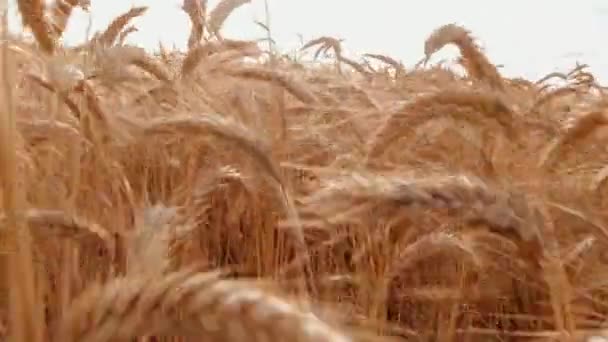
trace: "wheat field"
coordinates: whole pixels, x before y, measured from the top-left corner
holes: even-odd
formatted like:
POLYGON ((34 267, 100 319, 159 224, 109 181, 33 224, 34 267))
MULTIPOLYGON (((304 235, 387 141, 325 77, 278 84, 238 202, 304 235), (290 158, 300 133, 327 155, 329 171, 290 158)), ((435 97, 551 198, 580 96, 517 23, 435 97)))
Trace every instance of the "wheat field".
POLYGON ((311 40, 292 53, 279 52, 272 43, 272 29, 262 23, 268 38, 258 41, 233 40, 222 35, 223 22, 249 0, 224 0, 212 9, 204 1, 184 0, 182 7, 192 22, 187 52, 173 51, 161 46, 156 55, 124 42, 148 8, 132 7, 80 46, 64 46, 61 38, 74 8, 88 9, 88 0, 18 0, 23 28, 33 37, 8 32, 6 12, 3 17, 1 60, 0 183, 0 269, 0 333, 2 340, 20 342, 69 341, 367 341, 474 342, 525 341, 596 342, 608 339, 608 220, 608 151, 604 146, 608 132, 608 96, 585 64, 535 80, 507 78, 487 58, 469 30, 449 23, 429 33, 421 60, 410 69, 391 57, 370 52, 354 59, 343 54, 344 41, 327 36, 311 40), (463 75, 429 59, 450 43, 458 47, 463 75), (306 52, 329 59, 326 64, 305 58, 306 52))

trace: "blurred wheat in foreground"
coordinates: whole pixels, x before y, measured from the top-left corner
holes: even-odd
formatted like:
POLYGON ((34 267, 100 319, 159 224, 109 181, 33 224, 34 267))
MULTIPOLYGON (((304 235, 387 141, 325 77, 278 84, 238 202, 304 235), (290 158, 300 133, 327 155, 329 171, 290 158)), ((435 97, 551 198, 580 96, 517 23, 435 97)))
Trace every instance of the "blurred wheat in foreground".
POLYGON ((8 34, 5 14, 1 55, 0 196, 0 337, 8 341, 333 341, 527 341, 596 342, 608 340, 608 149, 608 99, 586 64, 535 80, 505 78, 484 54, 468 29, 450 23, 429 34, 421 62, 410 68, 394 58, 369 51, 359 58, 345 55, 344 40, 326 36, 303 42, 300 50, 278 53, 272 43, 272 27, 257 22, 266 32, 265 44, 231 39, 221 33, 227 17, 250 1, 222 1, 212 9, 203 1, 185 0, 182 7, 192 24, 186 52, 172 51, 161 46, 156 56, 127 43, 139 17, 146 15, 147 7, 130 8, 81 46, 65 47, 61 39, 74 9, 89 10, 88 0, 24 1, 17 1, 23 24, 34 39, 8 34), (449 43, 459 47, 463 76, 446 64, 430 65, 430 57, 449 43))

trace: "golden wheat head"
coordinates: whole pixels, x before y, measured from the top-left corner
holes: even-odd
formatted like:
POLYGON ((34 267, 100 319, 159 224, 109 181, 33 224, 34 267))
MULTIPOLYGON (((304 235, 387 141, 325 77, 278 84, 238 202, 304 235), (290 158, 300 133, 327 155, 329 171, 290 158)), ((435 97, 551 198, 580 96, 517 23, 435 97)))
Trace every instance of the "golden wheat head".
POLYGON ((75 303, 62 321, 56 336, 58 341, 87 341, 96 342, 126 340, 147 335, 184 336, 191 335, 217 341, 308 341, 349 342, 350 338, 333 329, 311 313, 302 312, 294 306, 251 285, 233 280, 221 280, 216 272, 198 273, 186 270, 161 276, 117 279, 104 285, 91 286, 75 303))

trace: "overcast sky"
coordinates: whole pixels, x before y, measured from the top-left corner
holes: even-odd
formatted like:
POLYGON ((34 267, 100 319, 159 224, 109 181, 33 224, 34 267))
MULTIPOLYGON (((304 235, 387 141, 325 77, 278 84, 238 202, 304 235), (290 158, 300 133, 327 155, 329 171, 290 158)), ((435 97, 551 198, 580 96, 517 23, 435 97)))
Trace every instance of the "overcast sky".
MULTIPOLYGON (((608 81, 608 49, 605 42, 608 37, 608 0, 521 0, 499 1, 465 0, 427 0, 419 1, 389 0, 267 0, 270 8, 272 34, 279 47, 286 50, 297 46, 301 33, 306 41, 324 34, 344 39, 345 48, 352 53, 384 53, 400 59, 407 65, 413 64, 423 56, 424 40, 436 27, 452 22, 463 25, 476 36, 493 62, 504 65, 503 73, 512 76, 520 76, 536 79, 552 71, 570 69, 578 61, 589 64, 599 79, 608 81)), ((181 0, 92 0, 92 31, 103 29, 115 16, 124 12, 134 5, 147 5, 149 9, 146 15, 133 21, 140 31, 131 35, 129 41, 147 48, 155 48, 160 40, 169 47, 173 44, 180 48, 185 47, 189 31, 189 18, 180 10, 181 0)), ((223 32, 224 36, 237 39, 263 38, 265 33, 254 24, 254 20, 264 20, 264 0, 252 0, 251 4, 243 6, 228 19, 223 32)), ((79 11, 70 21, 65 38, 67 43, 77 43, 84 39, 89 20, 88 16, 79 11)), ((16 9, 15 0, 8 0, 11 4, 11 17, 13 24, 20 21, 16 9)), ((456 54, 454 49, 446 48, 439 57, 454 58, 456 54)), ((219 1, 208 0, 212 7, 219 1)))

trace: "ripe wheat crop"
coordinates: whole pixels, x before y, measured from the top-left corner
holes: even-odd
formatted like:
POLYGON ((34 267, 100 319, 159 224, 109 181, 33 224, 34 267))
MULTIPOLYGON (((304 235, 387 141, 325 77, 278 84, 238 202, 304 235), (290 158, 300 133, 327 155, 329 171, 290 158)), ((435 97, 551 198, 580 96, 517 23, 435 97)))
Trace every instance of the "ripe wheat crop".
POLYGON ((398 59, 371 51, 355 58, 345 53, 348 41, 330 36, 313 37, 296 51, 282 52, 272 44, 272 27, 258 22, 268 36, 258 41, 234 40, 221 34, 226 19, 250 0, 223 0, 213 8, 204 1, 184 0, 182 8, 192 25, 185 52, 160 47, 155 54, 128 43, 147 7, 127 9, 80 46, 66 46, 61 40, 75 8, 89 11, 89 0, 18 0, 23 27, 33 38, 2 30, 0 111, 0 340, 21 342, 64 341, 528 341, 593 342, 607 340, 608 202, 607 97, 587 65, 577 65, 534 81, 507 77, 488 59, 468 29, 449 23, 428 34, 421 61, 410 67, 398 59), (431 56, 450 43, 459 48, 463 75, 442 64, 429 64, 431 56))

